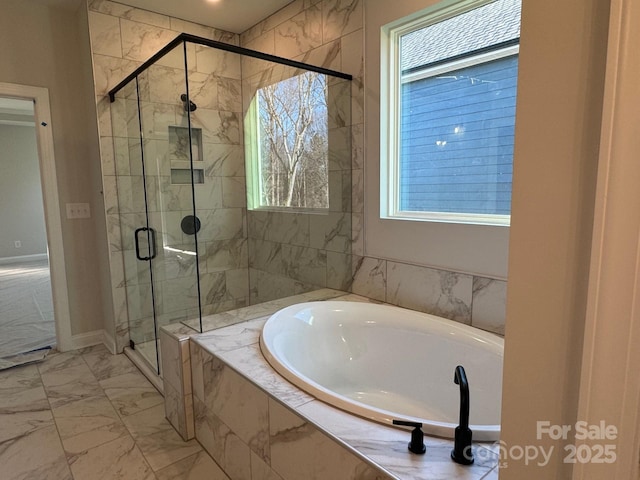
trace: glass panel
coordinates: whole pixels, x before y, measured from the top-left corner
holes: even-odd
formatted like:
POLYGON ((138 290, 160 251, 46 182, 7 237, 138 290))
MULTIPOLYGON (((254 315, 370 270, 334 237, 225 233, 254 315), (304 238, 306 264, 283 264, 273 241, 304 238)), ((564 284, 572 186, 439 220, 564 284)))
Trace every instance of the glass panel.
MULTIPOLYGON (((158 328, 179 321, 201 332, 203 317, 254 304, 326 288, 348 290, 351 280, 352 177, 351 164, 351 82, 201 45, 181 45, 139 75, 137 84, 117 95, 122 116, 116 130, 117 161, 123 164, 117 180, 122 184, 120 217, 125 251, 132 340, 150 346, 149 352, 157 352, 158 328), (308 163, 285 188, 293 201, 255 208, 247 199, 256 198, 254 185, 266 184, 261 157, 280 154, 293 143, 305 147, 294 152, 308 163), (260 125, 256 105, 269 89, 300 87, 313 84, 318 88, 306 90, 308 97, 297 104, 291 91, 281 96, 289 105, 281 114, 291 116, 291 124, 281 129, 281 139, 270 139, 267 122, 260 125), (308 116, 313 117, 313 124, 303 128, 310 135, 286 137, 285 131, 308 116), (279 148, 262 150, 272 140, 278 140, 279 148), (136 251, 135 231, 139 231, 136 251)), ((305 89, 296 90, 304 98, 305 89)))
MULTIPOLYGON (((184 47, 180 45, 145 71, 140 77, 141 89, 140 99, 142 128, 144 141, 143 148, 144 179, 149 223, 150 240, 152 244, 151 277, 155 309, 156 331, 163 326, 193 318, 199 318, 199 290, 197 260, 196 233, 188 227, 194 214, 193 184, 171 184, 172 153, 185 150, 182 136, 174 135, 176 127, 188 125, 188 111, 184 58, 184 47)), ((183 164, 188 157, 179 159, 183 164)), ((187 151, 191 143, 186 141, 187 151)))
POLYGON ((116 182, 118 195, 118 207, 117 211, 121 232, 124 269, 124 287, 126 291, 129 326, 129 335, 134 347, 148 362, 154 369, 158 369, 150 263, 146 261, 140 261, 138 257, 149 257, 149 241, 146 230, 139 230, 148 226, 147 221, 142 156, 141 136, 138 112, 138 99, 139 83, 135 78, 116 95, 116 101, 111 104, 116 182))
MULTIPOLYGON (((187 50, 188 93, 189 98, 185 105, 189 115, 184 117, 181 126, 190 128, 192 151, 192 169, 204 171, 203 183, 194 184, 196 216, 201 223, 201 228, 197 233, 202 316, 228 311, 248 305, 248 260, 246 230, 246 201, 243 150, 241 128, 242 109, 241 92, 241 58, 238 54, 201 45, 190 44, 187 50)), ((194 317, 189 325, 200 328, 200 319, 194 317)))
POLYGON ((251 305, 325 288, 348 290, 351 280, 352 179, 351 148, 351 82, 333 77, 253 58, 242 57, 242 86, 245 154, 247 168, 248 208, 249 292, 251 305), (272 165, 279 163, 278 154, 287 157, 280 166, 285 170, 301 156, 296 182, 291 190, 292 168, 287 179, 273 173, 272 165), (283 201, 267 202, 271 194, 281 189, 283 201), (307 184, 305 189, 303 163, 307 162, 307 184), (301 128, 306 122, 310 125, 307 129, 301 128))

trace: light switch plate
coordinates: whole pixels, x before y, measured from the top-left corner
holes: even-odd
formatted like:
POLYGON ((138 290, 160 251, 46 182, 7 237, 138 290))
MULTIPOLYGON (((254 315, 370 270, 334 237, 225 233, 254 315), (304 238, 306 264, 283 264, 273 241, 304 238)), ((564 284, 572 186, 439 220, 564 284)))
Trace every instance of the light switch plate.
POLYGON ((67 218, 69 219, 90 218, 90 203, 66 203, 67 218))

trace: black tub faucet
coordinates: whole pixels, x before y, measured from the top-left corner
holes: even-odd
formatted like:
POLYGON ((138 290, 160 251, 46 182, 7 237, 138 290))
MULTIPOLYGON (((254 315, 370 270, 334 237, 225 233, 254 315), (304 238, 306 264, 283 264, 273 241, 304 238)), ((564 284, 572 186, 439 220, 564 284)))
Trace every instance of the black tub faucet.
POLYGON ((451 457, 454 462, 464 465, 470 465, 474 463, 474 459, 472 449, 472 432, 469 427, 469 412, 470 404, 468 383, 465 371, 463 366, 457 366, 454 375, 454 383, 460 385, 460 403, 459 426, 455 428, 454 448, 451 452, 451 457))

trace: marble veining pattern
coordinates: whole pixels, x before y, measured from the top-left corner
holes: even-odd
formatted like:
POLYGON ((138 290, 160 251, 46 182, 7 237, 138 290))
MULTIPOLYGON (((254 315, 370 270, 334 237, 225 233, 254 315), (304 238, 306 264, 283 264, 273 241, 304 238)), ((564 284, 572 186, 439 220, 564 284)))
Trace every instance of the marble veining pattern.
POLYGON ((196 441, 184 442, 165 419, 161 396, 123 355, 111 356, 103 345, 66 353, 53 353, 41 363, 17 367, 0 372, 0 459, 3 480, 35 479, 50 480, 139 480, 230 480, 196 441), (73 386, 74 394, 61 403, 59 396, 54 396, 62 385, 73 386), (112 389, 121 384, 128 392, 127 405, 138 407, 123 409, 122 395, 112 389), (148 402, 150 397, 157 397, 160 401, 148 402))
MULTIPOLYGON (((259 351, 258 340, 261 327, 267 316, 191 337, 191 354, 195 357, 193 378, 196 403, 196 432, 198 440, 212 434, 217 439, 214 458, 233 454, 224 449, 222 440, 238 433, 225 423, 224 434, 220 437, 221 420, 217 417, 220 403, 212 400, 239 390, 242 382, 254 384, 268 394, 269 458, 262 457, 264 470, 270 467, 274 473, 285 479, 310 478, 390 478, 423 480, 461 478, 470 479, 497 478, 498 457, 495 451, 482 444, 474 444, 476 463, 471 467, 462 467, 450 461, 451 441, 426 436, 427 454, 423 457, 416 457, 406 451, 407 432, 361 419, 316 400, 301 392, 273 371, 259 351), (235 374, 232 383, 218 381, 230 368, 241 374, 235 374), (342 442, 358 452, 359 460, 341 447, 342 442), (205 421, 211 422, 213 417, 218 426, 213 432, 205 421), (335 460, 329 464, 321 459, 330 457, 335 460), (382 470, 374 469, 373 464, 384 466, 382 470), (337 444, 329 438, 339 439, 337 444)), ((239 415, 239 409, 226 405, 225 418, 239 415)), ((351 294, 339 297, 344 300, 365 301, 369 299, 351 294)), ((247 452, 237 447, 232 451, 246 459, 247 452)), ((245 441, 245 447, 253 448, 245 441)))
POLYGON ((468 324, 471 324, 472 276, 447 271, 421 267, 393 262, 388 262, 387 271, 388 288, 386 301, 392 304, 411 309, 434 314, 468 324))
MULTIPOLYGON (((156 44, 183 31, 272 53, 279 49, 296 59, 352 73, 350 119, 343 108, 332 120, 336 126, 345 125, 342 135, 350 138, 350 155, 354 173, 350 182, 343 176, 341 193, 331 192, 332 218, 311 221, 304 214, 295 219, 300 225, 286 226, 289 220, 299 216, 285 215, 281 225, 252 222, 254 212, 246 213, 240 186, 244 181, 240 97, 234 81, 263 70, 265 62, 240 60, 236 55, 188 48, 189 70, 195 87, 209 85, 193 120, 205 133, 204 151, 206 176, 219 187, 221 177, 234 177, 233 183, 225 182, 221 191, 202 214, 210 221, 229 220, 230 227, 211 229, 201 252, 208 254, 201 261, 202 271, 207 274, 226 272, 224 277, 213 275, 206 277, 208 297, 213 303, 202 306, 204 316, 244 305, 316 289, 321 286, 350 290, 382 301, 392 299, 399 304, 417 304, 424 308, 423 292, 415 291, 403 296, 393 291, 398 282, 408 282, 386 260, 364 257, 362 229, 363 194, 362 190, 363 97, 362 0, 296 0, 240 36, 104 0, 91 0, 89 4, 95 80, 104 171, 105 199, 110 221, 109 244, 112 252, 114 307, 116 314, 116 341, 118 350, 127 344, 129 337, 124 279, 141 281, 137 269, 127 268, 125 274, 117 258, 133 237, 118 224, 119 211, 127 212, 126 202, 134 202, 136 159, 121 151, 112 152, 109 141, 114 134, 125 140, 136 133, 133 110, 124 102, 111 105, 100 95, 157 49, 156 44), (248 266, 251 241, 244 238, 248 226, 250 235, 284 244, 266 264, 267 270, 240 270, 248 266), (283 251, 293 252, 292 245, 316 248, 316 252, 297 250, 301 264, 283 262, 283 251), (123 114, 124 121, 111 124, 108 113, 123 114), (246 287, 243 276, 251 274, 249 290, 243 297, 239 291, 246 287), (116 183, 115 170, 130 177, 116 183), (353 198, 344 197, 349 182, 353 187, 353 198), (241 218, 234 214, 231 210, 241 210, 241 218), (324 267, 326 283, 320 283, 324 267), (121 195, 120 206, 115 200, 121 195), (220 286, 220 293, 212 291, 220 286)), ((429 300, 438 313, 500 333, 504 323, 501 300, 506 286, 505 282, 468 276, 459 281, 442 281, 429 300)), ((185 118, 172 106, 148 106, 144 114, 150 140, 158 145, 144 145, 158 155, 163 166, 169 163, 161 145, 168 125, 184 124, 185 118)), ((158 101, 165 90, 177 93, 171 81, 163 88, 143 82, 141 86, 142 100, 149 101, 153 93, 158 101)), ((165 72, 181 67, 178 56, 171 54, 158 63, 165 72)), ((188 197, 166 190, 173 207, 180 208, 188 203, 188 197)), ((233 315, 217 319, 217 326, 238 321, 233 315)), ((344 168, 342 157, 332 157, 332 167, 344 168)), ((192 314, 193 308, 181 308, 183 318, 192 314)), ((334 172, 331 184, 341 185, 334 172)), ((341 138, 338 150, 346 149, 341 138)), ((138 212, 138 204, 128 210, 138 212)))

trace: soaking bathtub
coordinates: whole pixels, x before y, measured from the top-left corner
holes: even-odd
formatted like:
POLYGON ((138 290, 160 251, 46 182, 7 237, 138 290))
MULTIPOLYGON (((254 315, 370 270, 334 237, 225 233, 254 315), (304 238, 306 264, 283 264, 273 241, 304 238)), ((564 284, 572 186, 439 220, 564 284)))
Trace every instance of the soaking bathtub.
POLYGON ((476 441, 494 441, 499 439, 500 426, 503 338, 451 320, 392 306, 357 302, 323 301, 297 304, 276 312, 265 324, 260 337, 260 349, 270 365, 287 380, 321 400, 346 411, 378 422, 391 424, 393 419, 421 422, 426 434, 452 439, 459 419, 460 390, 453 380, 456 366, 461 364, 465 368, 470 390, 470 427, 476 441))

